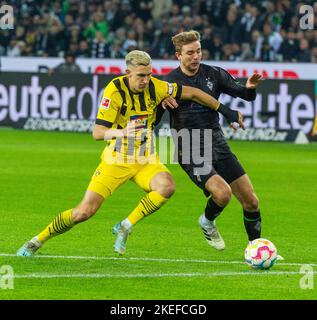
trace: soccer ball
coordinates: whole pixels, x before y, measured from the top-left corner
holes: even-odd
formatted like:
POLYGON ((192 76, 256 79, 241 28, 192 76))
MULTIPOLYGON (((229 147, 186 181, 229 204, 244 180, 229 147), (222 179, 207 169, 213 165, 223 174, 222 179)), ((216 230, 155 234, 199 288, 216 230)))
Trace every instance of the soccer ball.
POLYGON ((268 269, 272 267, 275 263, 277 258, 277 250, 274 244, 269 240, 263 238, 259 238, 252 241, 248 244, 245 250, 245 260, 247 264, 253 268, 258 269, 268 269))

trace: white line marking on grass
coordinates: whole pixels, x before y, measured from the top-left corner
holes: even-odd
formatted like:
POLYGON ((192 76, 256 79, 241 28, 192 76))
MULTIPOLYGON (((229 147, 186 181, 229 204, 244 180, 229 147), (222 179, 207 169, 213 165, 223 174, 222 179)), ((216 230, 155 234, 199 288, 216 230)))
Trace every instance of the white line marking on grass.
MULTIPOLYGON (((215 260, 193 259, 183 259, 161 258, 135 257, 117 257, 95 256, 76 256, 54 255, 36 255, 30 258, 28 257, 23 257, 21 258, 28 259, 46 258, 51 259, 68 259, 73 260, 71 259, 94 260, 109 260, 140 261, 144 261, 165 262, 176 263, 180 262, 195 263, 200 263, 223 264, 246 264, 243 260, 239 261, 229 260, 215 260)), ((283 266, 301 266, 305 264, 312 266, 317 266, 317 263, 310 263, 306 262, 300 263, 290 263, 282 262, 278 261, 277 264, 283 266)), ((15 254, 4 253, 0 253, 0 256, 7 257, 16 257, 15 254)), ((20 258, 22 257, 17 257, 20 258)))
MULTIPOLYGON (((14 275, 14 278, 24 279, 29 278, 38 279, 61 278, 117 278, 152 278, 175 277, 207 277, 246 276, 260 276, 283 275, 298 275, 302 273, 295 271, 265 271, 260 271, 236 272, 223 272, 201 273, 169 273, 147 274, 48 274, 44 273, 24 274, 18 274, 14 275)), ((314 272, 315 275, 317 272, 314 272)))

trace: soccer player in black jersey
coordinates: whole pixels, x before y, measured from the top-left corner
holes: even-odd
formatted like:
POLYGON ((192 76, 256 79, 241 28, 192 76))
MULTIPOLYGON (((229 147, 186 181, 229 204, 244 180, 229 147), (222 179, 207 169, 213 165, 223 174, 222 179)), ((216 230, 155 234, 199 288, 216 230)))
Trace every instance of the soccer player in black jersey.
MULTIPOLYGON (((261 233, 261 219, 258 198, 255 193, 250 179, 235 155, 230 150, 220 126, 218 112, 212 110, 192 101, 176 101, 170 97, 162 102, 163 109, 169 106, 171 127, 178 131, 185 128, 192 132, 192 129, 212 129, 212 169, 208 175, 198 175, 195 169, 197 165, 192 163, 186 164, 182 162, 183 148, 179 141, 174 140, 177 144, 178 160, 181 166, 195 184, 202 189, 209 198, 204 212, 198 219, 208 244, 218 250, 224 250, 225 244, 215 225, 215 219, 229 203, 232 193, 241 204, 243 209, 245 228, 250 241, 260 237, 261 233)), ((193 30, 175 35, 172 39, 180 66, 168 75, 167 81, 199 88, 217 99, 222 92, 234 97, 239 97, 248 101, 253 101, 256 97, 256 88, 262 79, 260 75, 254 74, 248 78, 245 85, 241 85, 226 71, 222 68, 201 63, 202 54, 199 33, 193 30)), ((203 147, 203 136, 201 135, 199 146, 203 147)), ((236 129, 231 122, 231 128, 236 129)), ((172 137, 178 139, 178 135, 172 137)))

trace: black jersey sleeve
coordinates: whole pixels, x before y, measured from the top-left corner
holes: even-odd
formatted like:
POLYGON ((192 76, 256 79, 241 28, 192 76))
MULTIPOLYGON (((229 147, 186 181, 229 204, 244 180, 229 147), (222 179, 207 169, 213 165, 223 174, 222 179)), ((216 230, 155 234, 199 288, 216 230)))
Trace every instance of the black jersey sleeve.
POLYGON ((234 97, 238 97, 245 100, 250 101, 251 101, 255 100, 256 96, 256 89, 249 89, 239 83, 239 81, 234 78, 225 70, 221 68, 219 68, 219 82, 221 89, 222 92, 234 97))
POLYGON ((157 110, 156 117, 155 119, 154 126, 157 126, 160 122, 166 110, 162 107, 162 102, 158 105, 157 110))

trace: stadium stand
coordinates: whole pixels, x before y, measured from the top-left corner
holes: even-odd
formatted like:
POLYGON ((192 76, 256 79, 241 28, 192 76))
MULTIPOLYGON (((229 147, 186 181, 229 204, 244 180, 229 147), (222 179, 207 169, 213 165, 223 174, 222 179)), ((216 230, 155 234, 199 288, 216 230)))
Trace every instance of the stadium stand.
MULTIPOLYGON (((170 0, 150 1, 128 0, 89 0, 85 1, 75 0, 12 0, 9 5, 13 5, 17 27, 12 30, 3 30, 0 35, 0 55, 13 57, 26 56, 62 57, 68 51, 77 57, 94 58, 122 58, 130 51, 137 48, 149 52, 154 59, 175 59, 170 38, 173 34, 186 30, 195 29, 201 33, 204 58, 212 60, 243 61, 298 62, 316 62, 317 42, 317 29, 302 31, 299 26, 299 6, 303 4, 298 1, 288 0, 254 1, 234 0, 170 0)), ((317 2, 306 0, 305 4, 312 5, 317 13, 317 2)), ((1 5, 7 1, 0 1, 1 5)))

